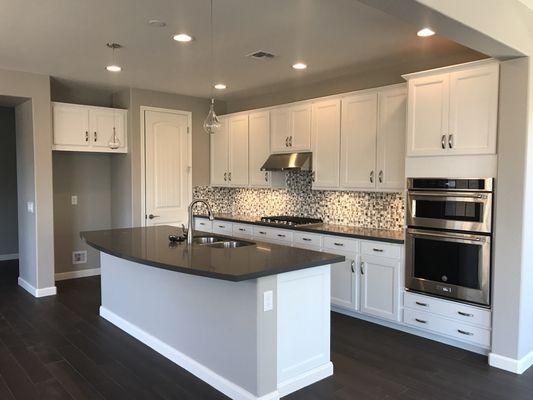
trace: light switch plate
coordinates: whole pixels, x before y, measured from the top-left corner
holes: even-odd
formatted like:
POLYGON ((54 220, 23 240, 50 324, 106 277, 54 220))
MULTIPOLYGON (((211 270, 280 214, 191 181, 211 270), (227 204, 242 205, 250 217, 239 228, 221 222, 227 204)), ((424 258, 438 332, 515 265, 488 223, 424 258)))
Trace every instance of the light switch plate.
POLYGON ((272 290, 264 292, 264 312, 269 311, 273 309, 273 291, 272 290))
POLYGON ((71 205, 77 205, 78 203, 78 196, 76 195, 72 195, 71 198, 71 205))
POLYGON ((27 202, 27 211, 30 213, 34 213, 34 203, 32 202, 27 202))

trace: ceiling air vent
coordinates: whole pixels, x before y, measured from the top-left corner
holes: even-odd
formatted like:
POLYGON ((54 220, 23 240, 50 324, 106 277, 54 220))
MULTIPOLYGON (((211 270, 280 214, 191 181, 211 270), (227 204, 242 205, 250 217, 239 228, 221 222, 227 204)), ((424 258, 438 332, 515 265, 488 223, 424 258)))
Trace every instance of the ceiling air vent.
POLYGON ((274 54, 264 51, 258 51, 247 55, 247 57, 259 60, 269 60, 274 58, 275 57, 274 54))

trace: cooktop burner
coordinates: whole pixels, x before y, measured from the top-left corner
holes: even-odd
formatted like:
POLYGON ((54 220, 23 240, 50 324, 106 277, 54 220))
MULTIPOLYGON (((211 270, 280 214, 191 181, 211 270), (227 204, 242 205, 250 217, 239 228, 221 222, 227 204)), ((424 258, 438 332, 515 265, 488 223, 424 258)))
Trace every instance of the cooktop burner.
POLYGON ((314 225, 318 225, 323 223, 323 219, 303 217, 287 216, 268 216, 261 218, 261 222, 274 225, 299 226, 307 225, 305 226, 314 225))

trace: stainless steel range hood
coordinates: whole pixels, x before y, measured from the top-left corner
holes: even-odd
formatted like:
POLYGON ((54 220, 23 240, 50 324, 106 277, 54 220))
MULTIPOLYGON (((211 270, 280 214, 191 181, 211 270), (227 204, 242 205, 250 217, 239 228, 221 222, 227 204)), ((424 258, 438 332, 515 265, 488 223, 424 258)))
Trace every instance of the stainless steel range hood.
POLYGON ((295 170, 308 171, 312 170, 312 152, 301 152, 297 153, 277 154, 271 154, 261 168, 262 171, 278 171, 295 170))

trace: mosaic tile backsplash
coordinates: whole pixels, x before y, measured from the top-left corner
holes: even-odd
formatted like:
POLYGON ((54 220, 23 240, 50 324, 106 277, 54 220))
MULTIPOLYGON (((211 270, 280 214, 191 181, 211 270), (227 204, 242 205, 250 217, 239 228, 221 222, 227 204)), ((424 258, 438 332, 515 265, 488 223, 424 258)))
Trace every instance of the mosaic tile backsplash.
POLYGON ((330 191, 320 190, 311 190, 311 174, 307 172, 289 172, 287 176, 287 189, 236 188, 200 186, 194 188, 193 193, 194 198, 206 198, 212 207, 214 213, 225 213, 254 216, 285 215, 305 216, 322 218, 325 223, 382 229, 401 230, 404 224, 404 197, 402 193, 330 191))

